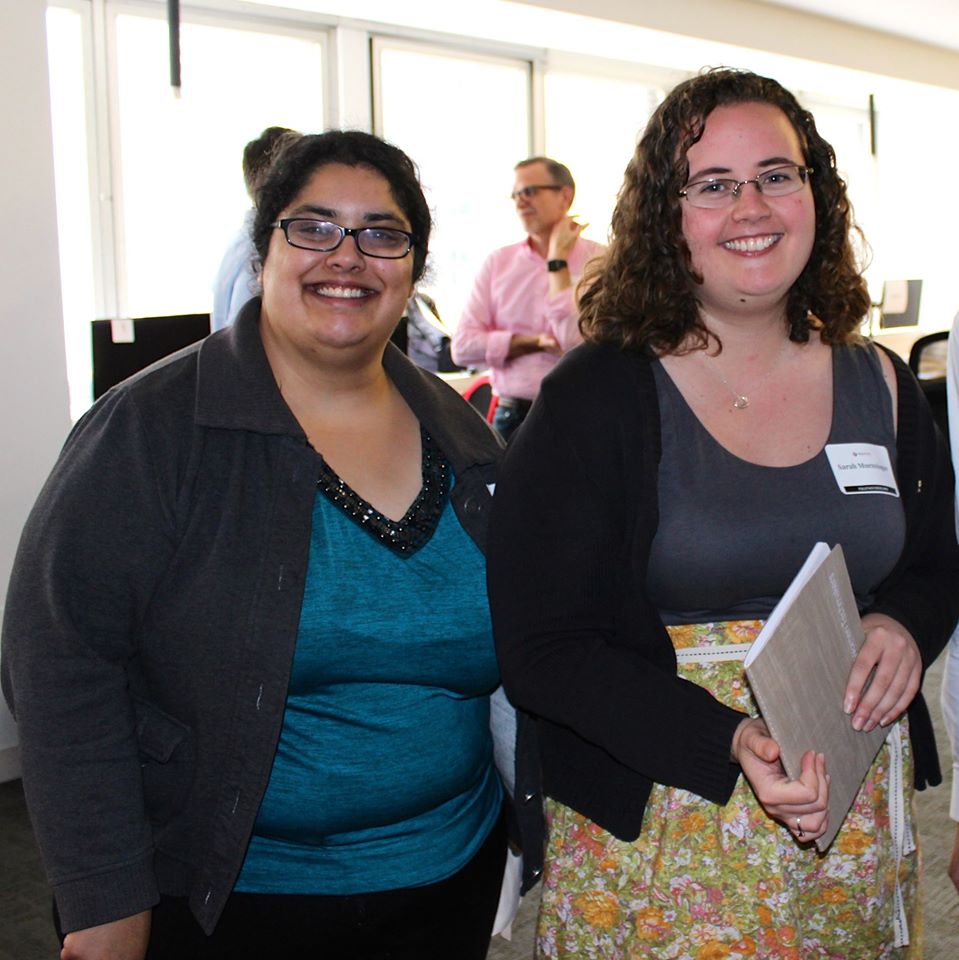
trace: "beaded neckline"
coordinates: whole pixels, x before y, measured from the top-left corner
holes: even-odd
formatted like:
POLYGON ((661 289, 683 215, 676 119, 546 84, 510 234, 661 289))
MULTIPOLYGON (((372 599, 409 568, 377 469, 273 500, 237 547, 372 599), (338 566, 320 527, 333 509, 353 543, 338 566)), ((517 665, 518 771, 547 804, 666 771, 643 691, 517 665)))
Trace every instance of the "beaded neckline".
POLYGON ((451 470, 444 454, 421 425, 422 451, 422 489, 404 516, 398 522, 386 517, 360 496, 333 471, 325 461, 321 461, 317 487, 334 504, 377 540, 400 556, 409 557, 428 542, 436 528, 449 494, 451 470))

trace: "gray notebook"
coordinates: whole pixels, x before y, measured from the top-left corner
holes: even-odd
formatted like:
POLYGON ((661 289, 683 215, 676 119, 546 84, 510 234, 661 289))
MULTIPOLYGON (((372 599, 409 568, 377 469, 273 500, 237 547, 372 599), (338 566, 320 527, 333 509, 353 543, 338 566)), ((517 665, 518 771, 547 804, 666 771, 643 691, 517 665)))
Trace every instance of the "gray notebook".
POLYGON ((782 765, 793 780, 800 777, 802 756, 808 749, 823 753, 831 780, 829 791, 829 818, 827 832, 815 842, 818 850, 825 851, 836 835, 889 729, 878 727, 867 733, 855 731, 842 708, 846 683, 864 636, 841 546, 817 543, 749 650, 743 666, 756 701, 772 737, 780 744, 782 765))

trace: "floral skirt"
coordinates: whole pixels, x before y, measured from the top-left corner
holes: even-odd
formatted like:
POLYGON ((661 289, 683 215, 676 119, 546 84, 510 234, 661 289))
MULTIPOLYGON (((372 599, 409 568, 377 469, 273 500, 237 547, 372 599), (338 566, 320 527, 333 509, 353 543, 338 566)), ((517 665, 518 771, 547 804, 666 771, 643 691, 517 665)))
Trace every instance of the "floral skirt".
MULTIPOLYGON (((884 742, 836 839, 824 855, 812 843, 803 844, 762 810, 744 777, 740 777, 730 801, 722 807, 681 789, 655 784, 647 804, 640 836, 632 843, 619 841, 587 818, 552 800, 547 802, 549 837, 536 947, 536 957, 600 960, 781 958, 785 960, 913 960, 922 956, 918 892, 920 857, 912 842, 912 760, 907 734, 901 735, 907 853, 897 855, 890 826, 889 791, 892 745, 884 742), (907 926, 908 946, 896 947, 895 918, 899 902, 900 931, 907 926)), ((714 662, 680 663, 679 674, 710 691, 718 700, 754 716, 758 715, 739 659, 714 662)), ((675 649, 750 643, 763 625, 759 620, 669 627, 675 649)))

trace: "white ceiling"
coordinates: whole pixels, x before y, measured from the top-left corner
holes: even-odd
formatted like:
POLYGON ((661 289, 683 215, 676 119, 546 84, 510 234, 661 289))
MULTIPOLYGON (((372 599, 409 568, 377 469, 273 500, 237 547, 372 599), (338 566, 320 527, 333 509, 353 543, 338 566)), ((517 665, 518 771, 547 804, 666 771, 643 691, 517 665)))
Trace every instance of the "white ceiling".
POLYGON ((959 0, 761 0, 761 1, 863 26, 942 47, 959 50, 959 0))

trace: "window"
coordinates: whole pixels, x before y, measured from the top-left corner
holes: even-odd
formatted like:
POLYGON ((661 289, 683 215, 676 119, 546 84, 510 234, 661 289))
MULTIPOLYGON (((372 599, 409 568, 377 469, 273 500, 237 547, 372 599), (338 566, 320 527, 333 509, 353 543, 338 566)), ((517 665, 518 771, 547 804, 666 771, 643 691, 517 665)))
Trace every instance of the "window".
POLYGON ((862 228, 869 248, 864 251, 864 275, 869 285, 873 301, 880 299, 884 278, 882 272, 875 269, 876 265, 872 253, 879 239, 875 231, 879 222, 875 158, 871 155, 869 110, 866 104, 859 108, 845 104, 837 104, 799 93, 797 98, 814 115, 818 132, 834 149, 838 171, 846 183, 856 223, 862 228))
POLYGON ((577 186, 572 212, 581 222, 589 224, 584 234, 601 243, 607 243, 608 227, 626 166, 651 114, 663 96, 663 91, 652 85, 635 80, 552 68, 545 77, 546 129, 547 154, 570 168, 577 186))
POLYGON ((223 252, 241 225, 248 205, 240 161, 244 145, 271 124, 313 132, 325 127, 325 31, 307 33, 249 21, 181 14, 182 93, 176 98, 169 82, 168 29, 161 12, 126 5, 106 6, 104 34, 112 56, 105 58, 91 26, 90 5, 70 1, 49 7, 47 22, 65 322, 72 412, 75 417, 91 403, 90 321, 99 317, 129 317, 204 312, 211 308, 213 280, 223 252), (95 73, 90 66, 92 48, 107 70, 95 73), (94 84, 93 76, 106 75, 105 90, 94 84), (91 171, 85 158, 97 157, 100 163, 91 171))
POLYGON ((90 322, 96 317, 95 265, 91 203, 93 178, 88 160, 90 135, 88 125, 87 95, 84 84, 76 81, 87 74, 87 47, 85 40, 89 35, 89 21, 81 8, 50 7, 46 16, 59 245, 65 345, 72 418, 78 418, 90 403, 92 375, 90 322))
POLYGON ((524 237, 510 197, 514 164, 531 154, 531 64, 526 61, 484 57, 428 45, 378 39, 374 44, 376 132, 401 147, 418 164, 427 198, 436 221, 431 244, 431 270, 426 279, 441 315, 450 327, 455 327, 482 261, 494 249, 524 237))
POLYGON ((162 18, 128 14, 116 18, 116 76, 119 166, 118 231, 123 258, 120 311, 129 316, 201 312, 210 308, 212 282, 223 251, 241 224, 243 213, 249 206, 241 173, 242 146, 270 124, 312 132, 323 128, 323 44, 314 39, 185 21, 181 30, 182 96, 175 98, 169 84, 168 31, 162 18))

